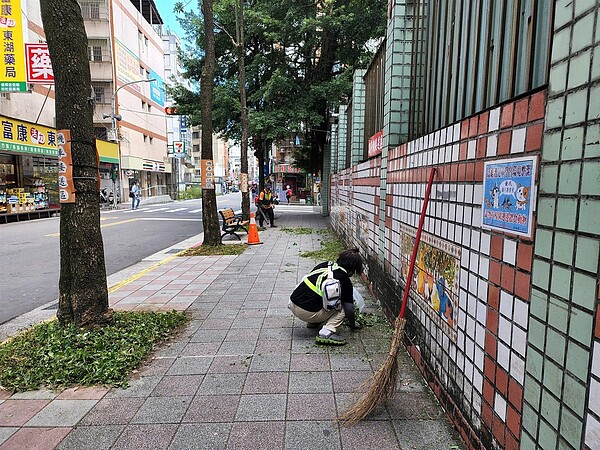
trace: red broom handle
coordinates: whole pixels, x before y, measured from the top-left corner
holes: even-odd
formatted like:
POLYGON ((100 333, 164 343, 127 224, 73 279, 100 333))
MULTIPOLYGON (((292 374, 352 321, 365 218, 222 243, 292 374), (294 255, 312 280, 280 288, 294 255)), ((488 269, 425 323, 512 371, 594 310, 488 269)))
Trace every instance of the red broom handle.
POLYGON ((410 262, 409 269, 400 312, 398 317, 402 320, 405 316, 405 313, 408 300, 408 296, 411 288, 413 274, 416 261, 416 256, 417 254, 427 209, 434 177, 436 172, 436 168, 432 168, 429 177, 421 212, 413 249, 410 262))

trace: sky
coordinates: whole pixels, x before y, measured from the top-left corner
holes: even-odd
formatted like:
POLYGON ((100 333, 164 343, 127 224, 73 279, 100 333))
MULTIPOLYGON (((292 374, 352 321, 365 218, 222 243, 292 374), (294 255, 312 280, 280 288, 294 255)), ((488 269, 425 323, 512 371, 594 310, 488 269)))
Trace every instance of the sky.
MULTIPOLYGON (((177 2, 174 0, 154 0, 157 8, 165 25, 169 26, 171 30, 177 34, 182 41, 185 37, 180 25, 173 10, 174 4, 177 2)), ((198 0, 182 0, 185 6, 184 10, 188 10, 192 9, 198 12, 198 0)))

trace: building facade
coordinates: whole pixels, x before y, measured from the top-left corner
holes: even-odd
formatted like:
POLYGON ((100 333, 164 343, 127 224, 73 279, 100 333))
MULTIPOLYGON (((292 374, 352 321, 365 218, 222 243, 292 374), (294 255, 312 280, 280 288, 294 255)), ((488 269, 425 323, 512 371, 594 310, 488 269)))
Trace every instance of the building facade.
POLYGON ((600 125, 600 73, 597 58, 600 42, 598 1, 481 1, 418 2, 391 0, 386 39, 366 73, 356 80, 352 103, 341 107, 333 133, 329 164, 332 169, 328 209, 337 232, 367 255, 369 274, 388 318, 397 316, 404 287, 411 288, 405 341, 410 354, 471 449, 600 449, 600 333, 599 298, 600 212, 600 160, 598 132, 600 125), (434 179, 416 260, 414 279, 406 280, 425 193, 433 170, 434 179))

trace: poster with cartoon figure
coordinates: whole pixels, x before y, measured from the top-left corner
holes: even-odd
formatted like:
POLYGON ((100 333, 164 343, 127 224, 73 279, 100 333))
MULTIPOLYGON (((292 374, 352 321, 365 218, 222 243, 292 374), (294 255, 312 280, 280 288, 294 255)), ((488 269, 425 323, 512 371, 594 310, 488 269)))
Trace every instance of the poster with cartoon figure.
POLYGON ((536 157, 526 157, 485 163, 483 186, 484 193, 482 207, 482 226, 486 228, 531 237, 532 220, 535 182, 536 157))

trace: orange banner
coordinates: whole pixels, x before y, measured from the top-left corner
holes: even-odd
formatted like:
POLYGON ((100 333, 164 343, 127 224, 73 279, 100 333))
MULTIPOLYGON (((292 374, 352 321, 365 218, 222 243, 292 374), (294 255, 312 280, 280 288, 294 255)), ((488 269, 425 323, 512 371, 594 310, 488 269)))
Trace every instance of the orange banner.
POLYGON ((212 160, 201 160, 201 184, 203 189, 214 189, 214 165, 212 160))
POLYGON ((58 130, 56 135, 58 152, 58 175, 59 197, 60 203, 75 203, 76 201, 75 190, 73 180, 73 173, 70 136, 70 130, 58 130))

